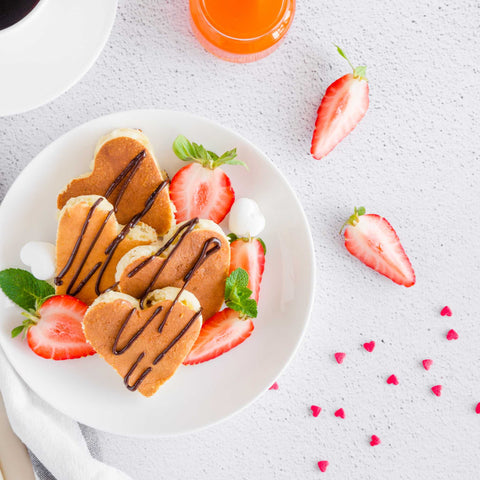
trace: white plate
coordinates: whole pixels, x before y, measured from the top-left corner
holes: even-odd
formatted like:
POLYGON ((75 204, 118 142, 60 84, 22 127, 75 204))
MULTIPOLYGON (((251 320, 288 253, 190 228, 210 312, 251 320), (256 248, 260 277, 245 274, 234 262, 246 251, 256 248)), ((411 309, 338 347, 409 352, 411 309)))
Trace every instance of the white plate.
POLYGON ((158 160, 171 176, 184 164, 173 154, 171 146, 175 137, 181 133, 219 153, 237 146, 239 157, 248 164, 249 170, 238 166, 225 167, 238 198, 245 196, 255 199, 266 217, 266 229, 261 235, 267 246, 266 266, 260 294, 259 313, 252 336, 238 347, 216 359, 196 366, 181 366, 175 375, 152 397, 148 399, 127 390, 118 374, 98 356, 59 362, 43 359, 33 354, 20 338, 12 339, 9 331, 20 322, 19 309, 0 294, 0 343, 14 367, 31 388, 54 407, 81 422, 99 429, 124 435, 147 436, 183 433, 204 427, 219 421, 242 409, 271 386, 295 353, 306 327, 312 306, 314 286, 314 256, 312 239, 303 210, 286 180, 262 152, 241 136, 213 122, 187 113, 156 110, 139 110, 110 115, 89 122, 69 132, 51 144, 30 163, 12 186, 0 208, 0 268, 22 266, 18 256, 21 246, 29 240, 56 241, 56 195, 72 178, 88 171, 97 139, 114 128, 131 127, 142 129, 151 140, 158 160))
POLYGON ((46 3, 39 5, 38 13, 33 10, 31 19, 7 31, 0 31, 0 116, 24 112, 40 106, 52 100, 74 85, 91 67, 103 48, 112 28, 117 6, 117 0, 42 0, 46 3))

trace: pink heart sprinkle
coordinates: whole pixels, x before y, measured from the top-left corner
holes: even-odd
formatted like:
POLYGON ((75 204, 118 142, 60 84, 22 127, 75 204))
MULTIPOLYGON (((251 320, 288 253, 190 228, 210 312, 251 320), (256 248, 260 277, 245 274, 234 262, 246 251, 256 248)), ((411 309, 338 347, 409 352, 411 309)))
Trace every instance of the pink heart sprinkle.
POLYGON ((373 446, 379 445, 381 442, 379 437, 375 435, 372 435, 371 438, 370 445, 373 446))
POLYGON ((344 359, 346 355, 346 354, 342 352, 338 352, 334 354, 336 360, 338 364, 342 364, 344 359))
POLYGON ((478 414, 480 414, 480 402, 479 402, 476 407, 475 412, 478 414))
POLYGON ((278 390, 279 388, 278 384, 277 382, 273 382, 275 383, 268 389, 271 390, 278 390))
POLYGON ((457 340, 459 338, 458 334, 455 330, 451 329, 452 330, 449 330, 446 336, 447 340, 451 341, 452 340, 457 340))
POLYGON ((371 342, 364 343, 363 346, 368 352, 372 352, 373 351, 375 347, 375 342, 373 341, 369 341, 371 342))
POLYGON ((441 395, 442 389, 442 385, 436 385, 431 388, 432 392, 438 397, 442 396, 441 395))
POLYGON ((387 380, 387 384, 389 384, 398 385, 399 383, 397 378, 393 373, 387 380))
POLYGON ((310 408, 314 417, 317 417, 321 411, 321 407, 314 405, 313 404, 310 408))
POLYGON ((429 370, 433 363, 434 362, 430 359, 425 359, 422 361, 424 369, 428 371, 429 370))
POLYGON ((325 472, 329 464, 329 462, 325 460, 318 462, 318 466, 321 472, 325 472))
POLYGON ((450 308, 447 306, 446 306, 440 311, 441 316, 452 316, 452 312, 450 308))
POLYGON ((343 419, 345 418, 345 413, 343 409, 344 408, 341 408, 339 409, 334 413, 335 417, 339 417, 343 419))

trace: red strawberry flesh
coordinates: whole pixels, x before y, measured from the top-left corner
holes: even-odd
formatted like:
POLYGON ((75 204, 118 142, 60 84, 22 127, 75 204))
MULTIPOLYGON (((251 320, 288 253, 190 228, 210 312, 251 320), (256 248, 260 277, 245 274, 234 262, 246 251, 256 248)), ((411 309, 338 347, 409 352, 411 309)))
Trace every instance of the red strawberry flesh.
POLYGON ((248 318, 244 320, 240 318, 239 313, 233 310, 226 308, 213 316, 203 324, 200 334, 186 359, 183 363, 189 365, 201 363, 215 358, 230 350, 245 341, 251 334, 254 328, 252 320, 248 318))
POLYGON ((235 195, 229 178, 221 168, 211 169, 202 167, 199 163, 192 163, 180 169, 173 178, 170 185, 170 197, 176 208, 176 218, 177 222, 185 221, 195 217, 209 219, 217 223, 221 222, 230 210, 235 198, 235 195))
POLYGON ((374 214, 360 215, 354 225, 349 224, 345 230, 345 245, 348 251, 369 267, 389 278, 396 283, 404 286, 409 287, 415 284, 415 273, 395 231, 388 221, 384 218, 374 214))
POLYGON ((72 359, 94 354, 93 348, 86 341, 82 328, 82 320, 88 307, 78 299, 67 295, 52 296, 45 301, 38 311, 40 318, 37 324, 29 328, 27 335, 28 345, 38 355, 44 358, 59 360, 72 359))
POLYGON ((327 89, 317 112, 317 117, 311 145, 311 153, 315 159, 319 160, 324 157, 353 130, 363 117, 368 109, 369 103, 369 87, 366 79, 361 77, 357 77, 353 74, 347 74, 333 82, 327 89))
POLYGON ((258 303, 261 282, 264 270, 265 260, 265 256, 263 247, 261 243, 258 239, 251 239, 247 241, 241 239, 237 239, 231 243, 231 254, 230 273, 236 269, 241 268, 248 272, 249 278, 248 288, 253 291, 252 296, 258 303))

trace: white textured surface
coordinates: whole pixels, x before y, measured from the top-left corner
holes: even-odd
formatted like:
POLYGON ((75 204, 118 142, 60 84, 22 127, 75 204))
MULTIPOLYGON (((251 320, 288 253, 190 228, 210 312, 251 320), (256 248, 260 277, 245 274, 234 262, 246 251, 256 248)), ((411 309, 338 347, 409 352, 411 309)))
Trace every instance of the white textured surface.
POLYGON ((0 118, 0 192, 2 196, 27 162, 52 140, 80 123, 112 111, 149 107, 187 110, 220 121, 255 142, 288 176, 304 205, 314 233, 317 258, 317 297, 310 329, 295 359, 279 381, 280 390, 267 392, 259 401, 229 421, 202 432, 177 438, 150 440, 131 440, 85 429, 85 433, 99 444, 99 457, 139 479, 323 479, 315 463, 322 458, 331 462, 324 478, 401 479, 477 479, 480 466, 480 417, 473 410, 480 397, 480 302, 480 250, 477 243, 480 226, 480 94, 479 3, 467 0, 447 1, 299 1, 296 17, 285 43, 272 56, 248 66, 224 63, 203 51, 189 31, 187 1, 122 1, 109 43, 95 66, 74 88, 49 105, 20 116, 0 118), (323 161, 316 162, 307 155, 316 109, 326 87, 349 68, 336 54, 331 42, 342 45, 354 63, 367 63, 371 94, 371 108, 359 127, 323 161), (401 288, 361 265, 345 251, 337 231, 355 204, 388 218, 397 231, 417 273, 417 283, 412 289, 401 288), (453 326, 461 337, 455 342, 447 342, 444 334, 453 326), (442 398, 433 397, 429 388, 440 382, 444 387, 442 398), (343 366, 334 363, 334 351, 348 352, 343 366), (314 402, 324 409, 317 419, 310 416, 309 407, 314 402), (370 355, 360 345, 372 338, 378 346, 370 355), (425 373, 419 362, 428 357, 435 361, 430 371, 425 373), (445 303, 451 306, 453 317, 441 317, 438 312, 445 303), (399 386, 387 385, 384 380, 393 372, 399 378, 399 386), (367 442, 374 432, 383 442, 373 449, 367 442), (346 420, 336 419, 332 413, 341 406, 346 410, 346 420))

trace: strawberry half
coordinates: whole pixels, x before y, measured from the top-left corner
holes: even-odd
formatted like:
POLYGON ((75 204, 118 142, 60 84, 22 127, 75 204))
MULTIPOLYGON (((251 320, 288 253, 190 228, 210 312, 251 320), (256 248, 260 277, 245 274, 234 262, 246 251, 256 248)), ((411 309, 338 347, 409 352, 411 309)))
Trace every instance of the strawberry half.
POLYGON ((88 306, 76 298, 68 295, 59 295, 48 298, 37 311, 37 318, 32 320, 32 324, 28 327, 27 338, 28 344, 34 353, 44 358, 58 360, 73 359, 95 354, 94 350, 86 340, 82 328, 82 321, 88 306))
POLYGON ((263 242, 257 238, 247 239, 241 238, 231 242, 231 252, 230 273, 238 268, 242 268, 248 273, 249 277, 248 288, 253 291, 252 296, 258 303, 260 286, 264 270, 265 260, 265 248, 263 242))
POLYGON ((317 112, 317 117, 311 145, 311 153, 315 159, 319 160, 324 157, 354 129, 366 113, 369 105, 369 88, 366 76, 366 66, 361 66, 354 68, 342 50, 337 45, 337 50, 341 56, 345 58, 353 70, 353 74, 348 74, 338 79, 328 87, 317 112))
POLYGON ((346 225, 344 235, 346 249, 365 264, 398 284, 409 287, 415 284, 415 274, 409 259, 406 254, 394 229, 386 219, 374 214, 365 214, 365 207, 359 207, 344 225, 346 225))
POLYGON ((235 200, 235 195, 229 178, 219 166, 224 165, 246 165, 236 158, 236 149, 228 151, 221 156, 207 150, 201 145, 189 142, 185 137, 180 135, 175 140, 173 146, 174 153, 183 161, 190 161, 195 162, 180 169, 173 178, 170 185, 170 197, 176 208, 176 218, 177 222, 185 221, 195 217, 209 219, 217 223, 221 222, 229 212, 235 200))
POLYGON ((200 334, 183 364, 190 365, 201 363, 217 357, 237 346, 250 336, 254 328, 253 322, 250 318, 242 319, 240 313, 231 309, 227 308, 214 315, 203 324, 200 334))
POLYGON ((190 164, 180 169, 173 178, 170 185, 170 197, 176 208, 175 215, 177 222, 185 221, 195 217, 203 218, 212 220, 217 223, 220 223, 228 213, 235 200, 235 195, 229 177, 220 169, 212 170, 204 168, 198 164, 190 164))

